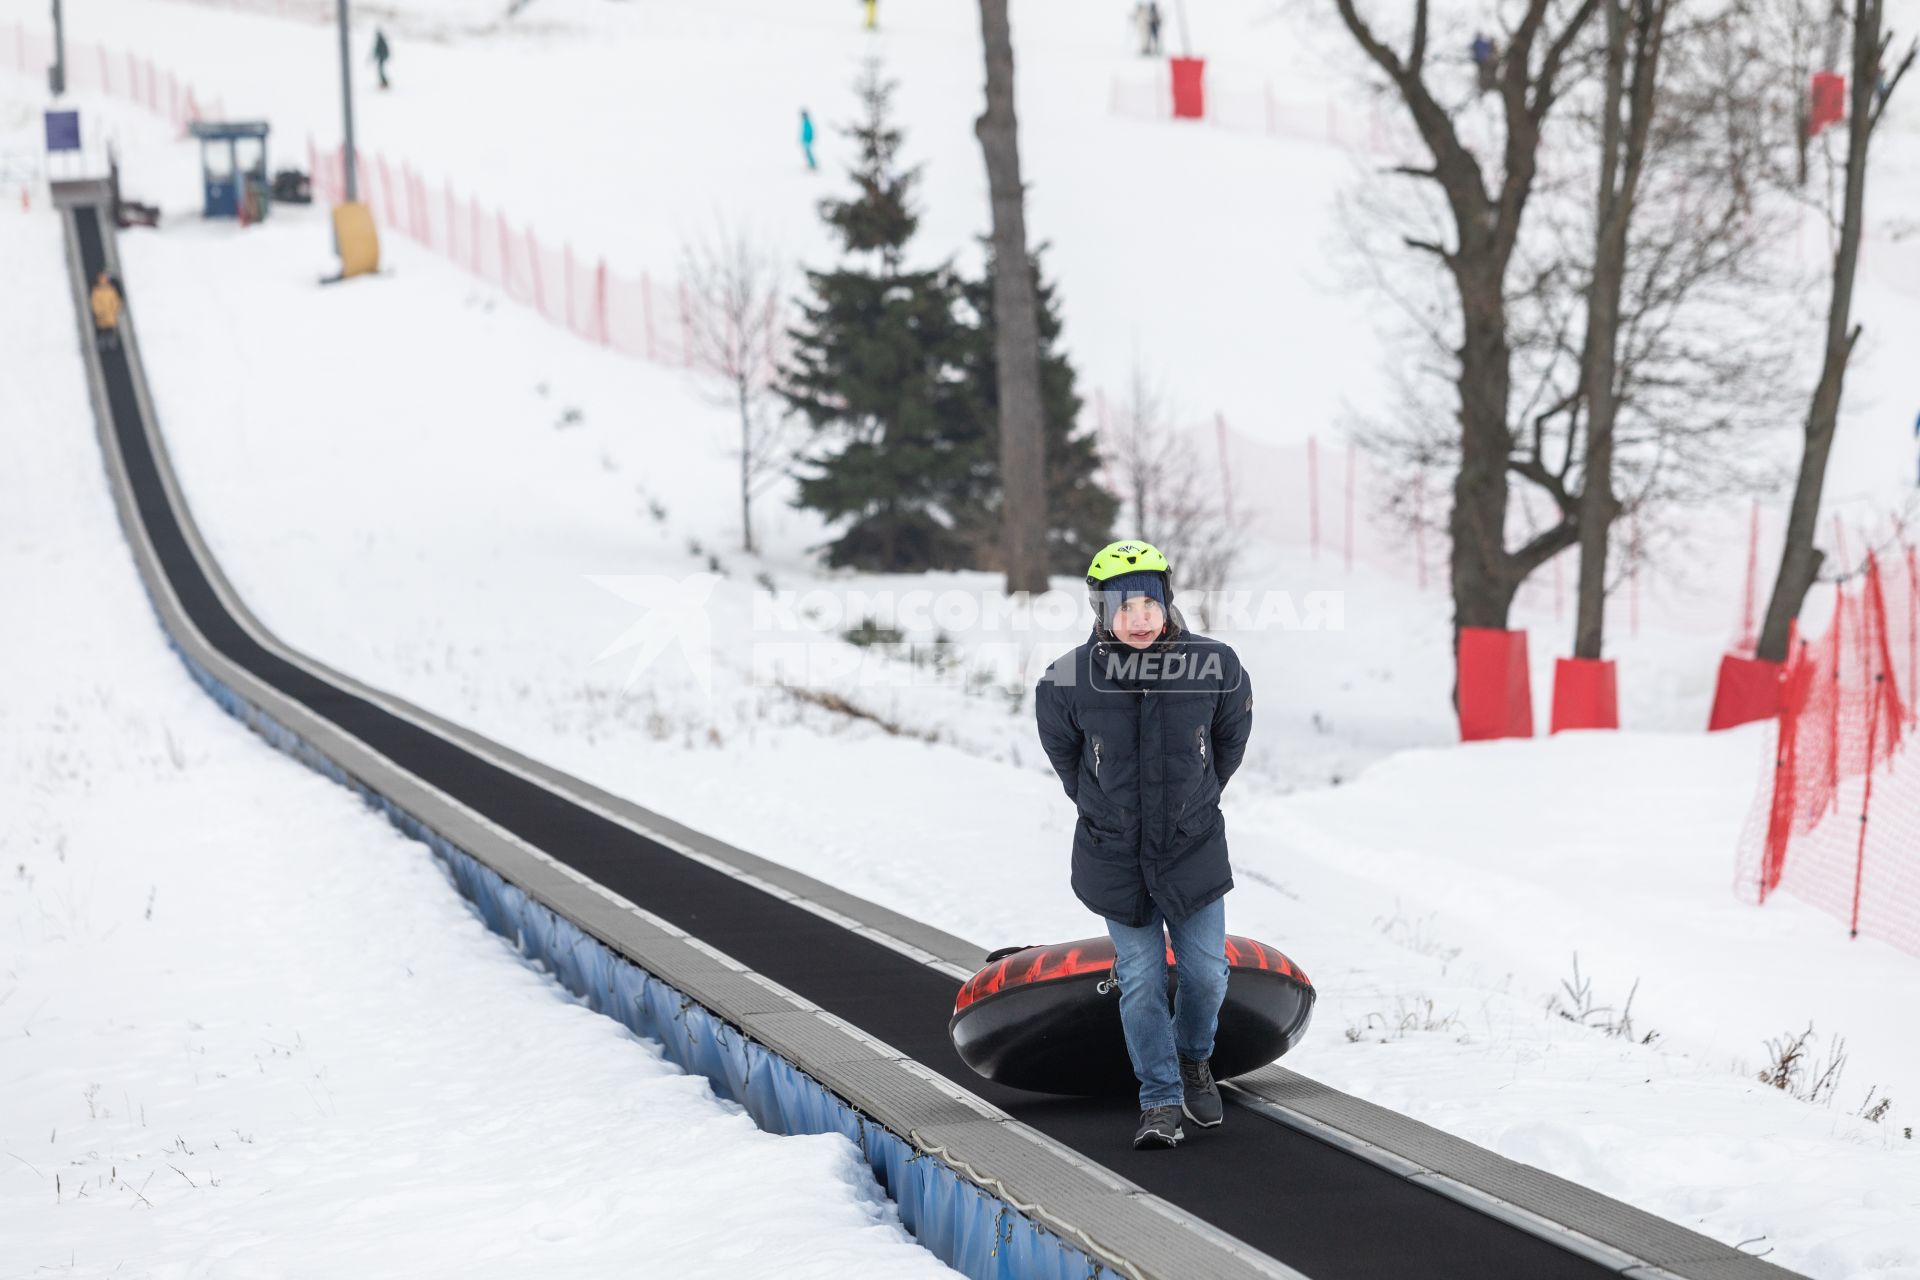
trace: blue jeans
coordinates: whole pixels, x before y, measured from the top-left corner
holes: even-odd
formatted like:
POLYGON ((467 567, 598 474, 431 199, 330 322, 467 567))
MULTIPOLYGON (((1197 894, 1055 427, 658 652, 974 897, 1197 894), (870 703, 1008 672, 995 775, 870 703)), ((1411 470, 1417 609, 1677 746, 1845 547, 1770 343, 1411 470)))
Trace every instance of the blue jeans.
POLYGON ((1220 898, 1177 924, 1167 923, 1157 909, 1148 925, 1136 928, 1108 920, 1107 927, 1117 953, 1116 970, 1120 986, 1120 1009, 1130 1060, 1140 1084, 1140 1109, 1181 1105, 1184 1093, 1177 1058, 1201 1061, 1211 1058, 1220 1008, 1226 994, 1229 966, 1225 956, 1224 898, 1220 898), (1170 934, 1178 989, 1171 1010, 1166 997, 1167 981, 1166 946, 1170 934))

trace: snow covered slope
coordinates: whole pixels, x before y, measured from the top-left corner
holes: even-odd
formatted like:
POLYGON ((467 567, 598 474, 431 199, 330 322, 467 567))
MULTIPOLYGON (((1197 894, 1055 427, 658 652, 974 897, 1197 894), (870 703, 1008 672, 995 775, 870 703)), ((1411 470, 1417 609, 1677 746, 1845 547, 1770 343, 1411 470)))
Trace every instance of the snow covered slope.
MULTIPOLYGON (((1073 815, 1034 747, 1024 684, 967 686, 965 666, 993 645, 984 627, 961 644, 960 669, 934 681, 895 663, 820 678, 903 733, 827 711, 754 676, 764 646, 799 644, 820 667, 872 659, 826 624, 778 631, 755 574, 823 605, 896 587, 974 597, 993 588, 983 574, 887 580, 818 574, 792 551, 755 562, 724 544, 725 424, 676 374, 606 356, 489 297, 446 264, 401 252, 393 278, 321 291, 306 281, 319 221, 294 214, 247 233, 199 225, 123 240, 162 420, 202 527, 238 588, 270 627, 322 659, 634 800, 985 945, 1081 936, 1099 927, 1069 896, 1063 866, 1073 815), (595 580, 632 576, 658 587, 710 571, 715 556, 726 576, 711 583, 708 688, 677 645, 635 672, 627 654, 599 657, 648 612, 595 580), (311 353, 323 350, 348 378, 319 377, 311 353)), ((1315 1034, 1288 1062, 1312 1075, 1643 1206, 1819 1275, 1862 1275, 1883 1259, 1920 1263, 1905 1205, 1920 1201, 1920 1161, 1901 1132, 1919 1086, 1914 1028, 1888 1015, 1887 992, 1912 985, 1920 964, 1871 944, 1849 945, 1828 920, 1783 901, 1757 912, 1731 900, 1732 851, 1766 749, 1759 728, 1730 735, 1593 735, 1378 757, 1390 742, 1419 736, 1421 696, 1438 701, 1427 733, 1443 733, 1444 675, 1415 631, 1444 627, 1437 601, 1387 584, 1347 609, 1344 631, 1255 633, 1249 647, 1262 704, 1253 760, 1227 799, 1240 887, 1231 900, 1232 927, 1279 943, 1302 962, 1324 992, 1315 1034), (1766 1040, 1811 1022, 1851 1051, 1840 1101, 1812 1107, 1756 1083, 1766 1040), (1619 1009, 1636 981, 1633 1042, 1569 1021, 1550 1006, 1578 956, 1597 1005, 1619 1009), (1852 1116, 1871 1085, 1896 1100, 1879 1126, 1852 1116), (1354 713, 1315 725, 1307 711, 1344 695, 1354 713), (1336 771, 1352 785, 1303 791, 1336 771)), ((1020 639, 1065 648, 1080 627, 1080 603, 1066 591, 1059 630, 1020 639)))
MULTIPOLYGON (((726 422, 680 373, 619 360, 574 342, 432 258, 393 245, 394 277, 322 293, 309 283, 328 261, 323 220, 288 209, 246 234, 189 220, 124 244, 162 420, 203 529, 253 608, 291 644, 682 821, 988 945, 1082 935, 1098 927, 1067 894, 1063 864, 1072 814, 1037 756, 1023 680, 966 674, 994 651, 985 625, 955 626, 960 664, 937 679, 896 666, 814 674, 903 733, 830 712, 753 677, 757 642, 801 640, 824 664, 872 658, 835 637, 860 611, 771 635, 756 629, 755 577, 837 601, 890 588, 992 594, 984 574, 881 581, 819 574, 804 553, 821 532, 804 514, 767 507, 772 553, 754 561, 731 551, 726 422), (711 572, 711 693, 676 650, 637 673, 602 652, 645 613, 593 578, 711 572)), ((1449 748, 1444 598, 1395 579, 1279 553, 1247 571, 1249 588, 1343 592, 1339 629, 1234 633, 1263 692, 1253 754, 1227 800, 1239 878, 1232 925, 1289 949, 1323 988, 1318 1027, 1291 1066, 1818 1276, 1920 1275, 1920 1157, 1905 1132, 1920 1094, 1920 1034, 1896 1008, 1920 967, 1785 901, 1754 911, 1731 902, 1732 847, 1766 752, 1762 730, 1698 737, 1719 636, 1622 637, 1627 723, 1664 732, 1449 748), (1837 1101, 1813 1107, 1755 1083, 1768 1040, 1813 1022, 1823 1052, 1842 1034, 1851 1054, 1837 1101), (1606 1022, 1634 991, 1632 1040, 1563 1018, 1575 954, 1606 1022), (1870 1087, 1896 1104, 1879 1125, 1855 1116, 1870 1087)), ((799 255, 820 258, 807 206, 826 184, 800 173, 790 116, 800 100, 833 121, 859 55, 879 46, 902 75, 910 152, 928 158, 926 254, 961 253, 986 216, 971 121, 977 76, 970 5, 886 5, 880 38, 859 33, 855 5, 649 3, 535 5, 525 32, 405 19, 391 95, 363 99, 369 140, 593 248, 656 265, 719 210, 753 209, 799 255)), ((1098 383, 1123 381, 1137 333, 1181 400, 1291 440, 1368 385, 1368 328, 1316 266, 1347 158, 1295 144, 1108 119, 1107 77, 1130 69, 1114 6, 1052 4, 1022 11, 1022 103, 1038 230, 1054 236, 1073 352, 1098 383)), ((96 0, 101 30, 221 89, 236 112, 267 111, 293 136, 332 129, 331 52, 323 26, 143 0, 96 0)), ((1911 240, 1896 239, 1913 160, 1913 106, 1892 128, 1867 315, 1882 343, 1860 370, 1839 496, 1880 504, 1910 476, 1901 343, 1911 341, 1911 240)), ((1317 38, 1232 5, 1234 57, 1283 70, 1317 38)), ((128 160, 149 190, 165 190, 192 156, 163 142, 128 160)), ((1021 639, 1064 649, 1082 625, 1071 591, 1056 625, 1021 639)), ((1536 689, 1555 645, 1536 638, 1536 689)))
POLYGON ((616 1274, 643 1260, 660 1275, 932 1276, 948 1272, 907 1236, 854 1146, 837 1137, 773 1137, 617 1025, 576 1005, 474 917, 431 857, 341 790, 256 741, 194 687, 152 621, 107 496, 67 298, 63 245, 53 216, 8 214, 1 238, 0 397, 10 426, 0 480, 0 574, 9 600, 0 742, 0 1273, 27 1274, 424 1275, 616 1274))

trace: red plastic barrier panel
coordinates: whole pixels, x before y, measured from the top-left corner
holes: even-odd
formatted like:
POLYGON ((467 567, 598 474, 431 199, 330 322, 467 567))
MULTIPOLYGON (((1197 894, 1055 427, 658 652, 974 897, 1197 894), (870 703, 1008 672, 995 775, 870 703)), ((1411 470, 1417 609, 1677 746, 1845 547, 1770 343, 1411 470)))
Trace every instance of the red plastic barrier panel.
POLYGON ((1708 730, 1715 731, 1773 717, 1780 714, 1783 664, 1727 653, 1721 661, 1708 730))
POLYGON ((1533 736, 1533 722, 1526 632, 1464 626, 1460 631, 1458 661, 1460 730, 1462 741, 1533 736))
POLYGON ((1204 80, 1205 59, 1175 57, 1170 59, 1174 118, 1187 119, 1202 119, 1205 113, 1204 80))
POLYGON ((1563 658, 1556 661, 1550 733, 1568 730, 1615 729, 1619 727, 1617 700, 1616 663, 1611 660, 1563 658))
POLYGON ((1826 126, 1841 122, 1846 117, 1846 80, 1841 74, 1828 71, 1815 72, 1812 78, 1812 98, 1808 129, 1809 136, 1817 134, 1826 126))

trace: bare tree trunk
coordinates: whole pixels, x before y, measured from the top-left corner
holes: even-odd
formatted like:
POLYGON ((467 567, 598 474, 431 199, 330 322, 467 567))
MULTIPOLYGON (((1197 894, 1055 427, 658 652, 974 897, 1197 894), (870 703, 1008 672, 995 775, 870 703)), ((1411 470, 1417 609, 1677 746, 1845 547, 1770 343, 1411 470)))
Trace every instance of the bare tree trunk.
POLYGON ((975 124, 987 170, 991 202, 1003 535, 1007 592, 1044 592, 1047 587, 1045 464, 1037 304, 1024 224, 1024 192, 1020 169, 1014 97, 1014 72, 1007 0, 980 0, 986 69, 986 108, 975 124))
POLYGON ((1398 92, 1432 159, 1431 168, 1402 167, 1398 173, 1435 182, 1448 203, 1456 242, 1451 246, 1409 239, 1408 246, 1441 260, 1457 287, 1463 325, 1458 374, 1460 446, 1450 525, 1452 544, 1450 569, 1456 639, 1461 626, 1505 628, 1514 594, 1529 573, 1577 538, 1577 512, 1560 491, 1561 522, 1514 551, 1504 542, 1514 441, 1511 423, 1512 359, 1505 295, 1506 278, 1536 178, 1542 127, 1557 99, 1568 54, 1599 0, 1577 0, 1556 30, 1549 21, 1550 0, 1526 0, 1503 57, 1498 88, 1506 131, 1500 169, 1489 174, 1459 135, 1454 117, 1426 81, 1429 0, 1415 0, 1410 43, 1404 56, 1379 39, 1353 0, 1332 0, 1350 34, 1398 92))
MULTIPOLYGON (((1849 137, 1840 238, 1834 262, 1823 368, 1809 408, 1801 466, 1791 507, 1782 558, 1757 647, 1757 656, 1775 662, 1786 659, 1789 633, 1825 557, 1814 545, 1826 470, 1835 434, 1848 362, 1861 331, 1850 316, 1864 219, 1864 199, 1870 138, 1879 118, 1874 96, 1888 42, 1882 36, 1883 0, 1855 0, 1849 137)), ((1911 47, 1880 100, 1880 108, 1915 59, 1911 47)))
POLYGON ((1603 0, 1606 6, 1607 54, 1594 257, 1589 290, 1583 392, 1589 414, 1579 512, 1580 558, 1574 657, 1599 660, 1603 655, 1608 553, 1612 526, 1621 511, 1613 476, 1617 410, 1618 343, 1631 223, 1651 125, 1660 52, 1669 5, 1667 0, 1603 0), (1628 10, 1635 26, 1631 58, 1628 46, 1628 10), (1620 115, 1624 104, 1628 113, 1624 126, 1620 115), (1626 72, 1632 63, 1631 87, 1626 72))
POLYGON ((1505 533, 1510 495, 1506 469, 1511 440, 1508 422, 1511 368, 1503 290, 1504 265, 1496 270, 1471 271, 1463 266, 1456 269, 1464 309, 1464 337, 1458 381, 1462 448, 1453 488, 1450 574, 1455 607, 1455 633, 1467 626, 1505 629, 1518 580, 1508 573, 1505 533))

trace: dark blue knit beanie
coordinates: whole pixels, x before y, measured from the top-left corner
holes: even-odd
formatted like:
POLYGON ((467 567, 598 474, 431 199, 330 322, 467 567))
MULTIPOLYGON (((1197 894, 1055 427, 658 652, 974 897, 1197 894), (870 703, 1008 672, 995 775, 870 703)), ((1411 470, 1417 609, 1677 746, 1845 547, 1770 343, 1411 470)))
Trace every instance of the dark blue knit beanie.
POLYGON ((1114 618, 1127 599, 1143 596, 1153 599, 1166 611, 1168 604, 1162 575, 1155 571, 1136 571, 1114 576, 1101 583, 1101 599, 1103 610, 1103 619, 1110 629, 1114 618))

